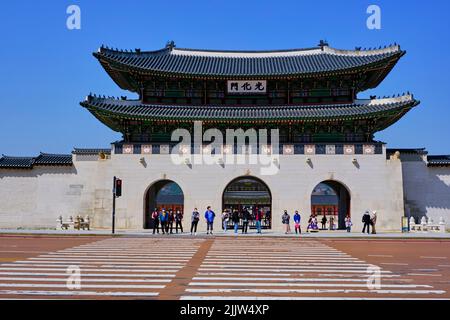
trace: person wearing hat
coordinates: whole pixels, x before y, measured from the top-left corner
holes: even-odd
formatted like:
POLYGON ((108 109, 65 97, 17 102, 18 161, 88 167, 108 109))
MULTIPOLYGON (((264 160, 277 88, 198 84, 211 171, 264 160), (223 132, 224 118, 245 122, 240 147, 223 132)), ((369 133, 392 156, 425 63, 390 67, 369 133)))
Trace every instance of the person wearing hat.
POLYGON ((370 233, 369 229, 370 229, 371 220, 371 216, 370 215, 369 210, 366 210, 362 218, 362 222, 364 225, 362 232, 364 234, 367 227, 367 231, 368 235, 370 233))
POLYGON ((376 229, 375 227, 377 219, 377 211, 373 211, 370 217, 370 224, 372 227, 372 234, 376 234, 376 229))

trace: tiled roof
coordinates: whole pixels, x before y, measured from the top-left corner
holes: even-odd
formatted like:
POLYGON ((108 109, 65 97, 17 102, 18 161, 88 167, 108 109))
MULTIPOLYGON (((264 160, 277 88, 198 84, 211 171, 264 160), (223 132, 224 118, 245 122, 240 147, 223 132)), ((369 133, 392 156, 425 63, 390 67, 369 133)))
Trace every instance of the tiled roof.
POLYGON ((426 148, 390 148, 386 149, 386 155, 391 155, 395 154, 395 152, 399 151, 401 155, 402 154, 413 154, 424 155, 428 154, 428 151, 426 151, 426 148))
POLYGON ((0 159, 0 168, 8 168, 27 169, 31 169, 33 165, 35 158, 33 157, 17 157, 7 156, 3 155, 0 159))
POLYGON ((319 47, 308 49, 301 49, 278 51, 223 51, 180 49, 170 45, 161 50, 144 52, 139 50, 131 51, 113 50, 102 46, 94 55, 107 69, 114 64, 113 68, 119 67, 131 68, 144 73, 157 73, 177 75, 229 77, 251 77, 290 76, 304 74, 328 73, 359 68, 382 62, 387 62, 398 59, 405 53, 398 45, 372 50, 340 50, 332 48, 325 44, 319 47))
POLYGON ((72 166, 72 156, 63 154, 54 154, 40 153, 40 155, 36 157, 21 157, 7 156, 3 155, 0 159, 0 168, 23 169, 31 169, 35 166, 72 166))
POLYGON ((73 164, 72 161, 72 157, 69 153, 68 155, 64 154, 50 154, 42 153, 37 157, 35 159, 34 165, 40 165, 44 166, 49 165, 67 165, 71 166, 73 164))
POLYGON ((133 119, 160 120, 171 120, 188 121, 201 120, 205 121, 212 120, 220 120, 253 121, 257 120, 266 121, 288 120, 299 121, 309 121, 341 119, 348 120, 371 117, 390 112, 405 112, 419 104, 410 94, 394 98, 367 100, 357 100, 352 104, 308 105, 277 105, 273 106, 217 105, 199 106, 187 105, 163 105, 143 104, 137 100, 122 100, 89 96, 81 105, 97 116, 104 118, 115 117, 133 119))
POLYGON ((427 158, 429 167, 435 167, 450 166, 450 155, 435 155, 433 156, 428 156, 427 158))
POLYGON ((85 155, 96 155, 100 153, 109 154, 111 154, 111 150, 109 147, 108 149, 104 148, 74 148, 74 151, 73 149, 72 154, 85 155))

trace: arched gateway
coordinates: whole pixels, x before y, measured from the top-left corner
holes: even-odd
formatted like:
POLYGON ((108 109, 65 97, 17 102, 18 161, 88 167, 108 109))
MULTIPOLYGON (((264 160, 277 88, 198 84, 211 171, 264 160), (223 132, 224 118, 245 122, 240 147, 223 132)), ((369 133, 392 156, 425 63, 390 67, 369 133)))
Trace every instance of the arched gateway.
POLYGON ((336 181, 328 180, 320 183, 313 190, 311 197, 311 213, 316 215, 320 227, 323 216, 326 216, 327 220, 326 228, 330 230, 330 222, 334 223, 337 229, 341 230, 345 229, 345 218, 350 212, 350 193, 344 185, 336 181))
MULTIPOLYGON (((237 178, 230 182, 226 187, 223 193, 222 200, 222 211, 227 209, 231 212, 237 209, 240 213, 246 209, 251 213, 252 219, 249 224, 250 228, 255 228, 255 222, 254 218, 256 211, 263 211, 263 217, 261 227, 265 229, 270 229, 271 227, 272 196, 269 188, 263 181, 255 177, 246 176, 237 178)), ((232 222, 230 218, 229 225, 232 228, 232 222)))
POLYGON ((168 210, 181 210, 183 213, 184 205, 184 194, 180 186, 175 182, 171 180, 161 180, 154 183, 150 186, 145 194, 144 217, 144 229, 149 229, 153 228, 153 222, 151 218, 151 214, 156 207, 158 211, 164 208, 168 210))

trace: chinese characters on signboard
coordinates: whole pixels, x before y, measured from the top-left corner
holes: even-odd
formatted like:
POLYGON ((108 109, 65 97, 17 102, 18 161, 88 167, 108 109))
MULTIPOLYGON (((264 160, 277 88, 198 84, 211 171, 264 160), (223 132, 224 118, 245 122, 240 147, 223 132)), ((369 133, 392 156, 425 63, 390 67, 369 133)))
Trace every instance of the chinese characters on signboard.
POLYGON ((228 80, 227 83, 227 89, 229 94, 265 94, 267 91, 267 81, 265 80, 228 80))

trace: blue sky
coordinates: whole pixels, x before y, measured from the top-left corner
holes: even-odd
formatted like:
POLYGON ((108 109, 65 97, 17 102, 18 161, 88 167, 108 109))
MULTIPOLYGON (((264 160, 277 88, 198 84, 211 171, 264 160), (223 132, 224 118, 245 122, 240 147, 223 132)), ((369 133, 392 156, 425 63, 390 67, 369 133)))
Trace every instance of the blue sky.
POLYGON ((69 153, 73 147, 108 147, 110 142, 120 139, 120 135, 104 126, 78 104, 90 92, 107 95, 135 97, 132 93, 124 92, 115 85, 91 54, 102 44, 117 48, 150 50, 162 48, 168 40, 174 40, 178 47, 217 49, 263 50, 309 47, 317 45, 320 39, 325 39, 335 48, 352 49, 356 46, 375 47, 398 42, 407 53, 392 72, 377 89, 361 93, 360 98, 374 94, 383 96, 411 91, 422 103, 390 128, 376 135, 376 139, 387 142, 389 147, 426 147, 433 154, 450 154, 450 81, 450 43, 448 39, 450 28, 450 0, 418 1, 383 1, 375 0, 309 1, 291 0, 265 1, 261 0, 153 1, 136 0, 120 1, 93 0, 77 1, 2 1, 0 12, 0 38, 2 42, 0 53, 0 94, 0 154, 15 155, 34 155, 40 152, 69 153), (81 7, 82 30, 67 30, 66 25, 66 8, 73 3, 81 7), (382 11, 382 30, 370 30, 366 27, 367 7, 372 4, 379 5, 382 11))

